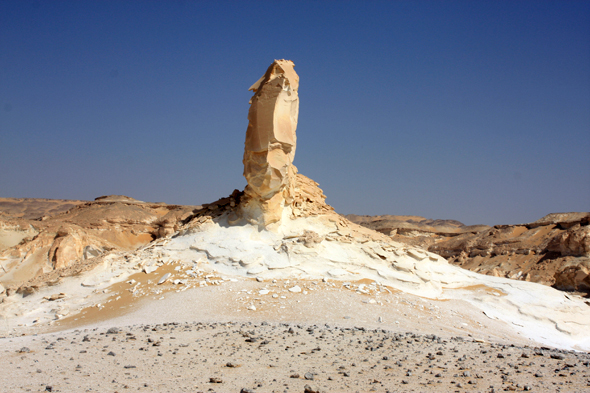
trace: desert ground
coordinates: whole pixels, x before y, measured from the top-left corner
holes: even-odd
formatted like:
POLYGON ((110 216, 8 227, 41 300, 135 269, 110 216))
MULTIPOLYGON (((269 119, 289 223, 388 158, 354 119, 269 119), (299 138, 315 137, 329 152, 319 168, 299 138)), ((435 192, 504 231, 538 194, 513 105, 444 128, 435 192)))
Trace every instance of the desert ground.
MULTIPOLYGON (((171 281, 160 284, 159 293, 138 297, 129 296, 128 283, 108 287, 104 307, 90 307, 38 330, 23 326, 0 340, 2 349, 0 382, 4 391, 119 392, 127 391, 216 392, 358 392, 493 391, 582 392, 590 390, 590 353, 544 347, 460 300, 436 301, 373 285, 369 282, 342 283, 337 281, 227 279, 211 277, 207 286, 182 290, 171 281)), ((154 274, 161 276, 166 270, 143 274, 146 283, 154 274)), ((45 301, 58 304, 62 299, 45 301)), ((476 292, 483 288, 467 288, 476 292)))

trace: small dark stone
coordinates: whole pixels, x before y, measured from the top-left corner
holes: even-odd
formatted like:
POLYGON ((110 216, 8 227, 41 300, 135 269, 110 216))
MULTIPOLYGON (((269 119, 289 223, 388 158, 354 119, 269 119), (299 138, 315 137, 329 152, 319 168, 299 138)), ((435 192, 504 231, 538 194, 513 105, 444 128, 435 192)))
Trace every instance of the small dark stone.
POLYGON ((240 391, 240 393, 254 393, 254 391, 250 389, 244 388, 243 387, 240 391))
POLYGON ((293 374, 289 377, 291 378, 295 378, 295 379, 300 377, 300 375, 296 373, 294 374, 293 374))
POLYGON ((132 365, 128 365, 124 366, 125 369, 129 369, 136 368, 136 366, 132 365))
POLYGON ((116 354, 112 351, 111 351, 106 355, 111 356, 116 356, 116 354))
POLYGON ((107 330, 107 334, 115 334, 119 333, 120 329, 116 327, 112 327, 107 330))
POLYGON ((497 356, 497 358, 504 358, 504 355, 502 353, 498 353, 497 356))
POLYGON ((307 380, 314 380, 314 375, 312 373, 308 372, 304 374, 304 378, 307 380))
POLYGON ((558 353, 556 354, 552 354, 549 356, 553 359, 561 360, 565 359, 565 356, 562 354, 558 353))
POLYGON ((17 352, 22 353, 29 353, 30 351, 31 350, 27 347, 23 347, 17 352))
POLYGON ((221 378, 215 377, 211 377, 209 380, 210 383, 221 383, 223 382, 221 378))
POLYGON ((48 385, 45 387, 45 391, 50 392, 54 391, 53 390, 53 387, 48 385))

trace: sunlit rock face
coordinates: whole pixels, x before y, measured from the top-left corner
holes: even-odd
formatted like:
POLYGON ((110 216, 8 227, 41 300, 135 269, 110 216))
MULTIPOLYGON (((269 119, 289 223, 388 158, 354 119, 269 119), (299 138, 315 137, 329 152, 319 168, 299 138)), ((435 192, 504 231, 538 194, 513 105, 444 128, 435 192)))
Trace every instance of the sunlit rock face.
POLYGON ((242 203, 242 215, 250 222, 265 226, 281 220, 283 207, 292 202, 296 168, 292 165, 296 148, 296 131, 299 105, 298 94, 299 77, 294 70, 294 62, 287 60, 275 60, 260 79, 249 90, 254 91, 248 116, 249 123, 246 135, 244 158, 244 175, 248 183, 245 189, 245 197, 242 203))

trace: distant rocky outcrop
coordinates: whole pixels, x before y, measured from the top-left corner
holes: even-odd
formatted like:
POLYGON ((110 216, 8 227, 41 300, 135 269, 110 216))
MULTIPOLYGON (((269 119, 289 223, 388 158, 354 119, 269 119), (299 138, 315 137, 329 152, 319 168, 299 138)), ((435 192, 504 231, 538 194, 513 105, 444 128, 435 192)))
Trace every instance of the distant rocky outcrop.
POLYGON ((115 252, 130 251, 146 245, 155 239, 167 236, 179 229, 181 222, 200 206, 184 206, 142 202, 126 196, 102 196, 91 202, 54 200, 17 199, 3 198, 1 207, 5 209, 0 219, 0 282, 5 288, 17 287, 22 283, 45 273, 66 268, 77 263, 85 263, 95 258, 115 252), (63 210, 66 205, 69 209, 63 210))
POLYGON ((48 199, 38 198, 0 198, 0 218, 13 219, 22 219, 31 220, 40 219, 62 213, 86 201, 78 200, 48 199))
POLYGON ((393 240, 425 248, 446 258, 452 263, 483 274, 535 282, 553 286, 559 289, 573 291, 590 292, 590 213, 583 212, 573 213, 552 213, 532 223, 515 225, 477 226, 466 226, 455 220, 431 220, 416 216, 365 216, 347 215, 348 219, 359 224, 389 235, 393 240))
MULTIPOLYGON (((460 222, 455 220, 429 219, 423 217, 410 215, 383 215, 373 216, 349 214, 344 217, 354 222, 390 236, 401 235, 408 237, 430 237, 437 235, 444 237, 447 236, 455 236, 462 233, 475 233, 491 228, 486 225, 481 225, 467 226, 460 222)), ((425 241, 422 238, 420 242, 425 241)))

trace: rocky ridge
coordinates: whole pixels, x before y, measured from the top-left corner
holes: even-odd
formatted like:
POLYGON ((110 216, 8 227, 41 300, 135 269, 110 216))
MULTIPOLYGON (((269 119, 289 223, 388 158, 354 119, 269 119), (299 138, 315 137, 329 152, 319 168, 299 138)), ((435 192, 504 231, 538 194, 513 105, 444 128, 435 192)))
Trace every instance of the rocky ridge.
POLYGON ((91 202, 75 201, 64 201, 41 200, 39 207, 31 200, 11 200, 4 197, 4 205, 17 205, 18 209, 7 209, 0 221, 0 245, 0 262, 3 268, 0 272, 0 283, 8 290, 15 290, 29 280, 40 281, 38 277, 68 275, 85 268, 89 268, 100 262, 100 257, 109 254, 135 250, 150 243, 155 239, 167 236, 176 231, 183 220, 195 210, 197 206, 185 206, 147 203, 123 196, 103 196, 91 202), (64 210, 64 205, 70 209, 64 210))
POLYGON ((347 215, 350 220, 388 235, 394 240, 406 244, 422 247, 447 259, 452 263, 467 269, 484 274, 539 283, 552 286, 562 290, 590 293, 590 213, 580 212, 576 213, 552 213, 532 223, 515 225, 475 226, 466 226, 455 220, 429 220, 422 217, 406 216, 365 216, 347 215))

